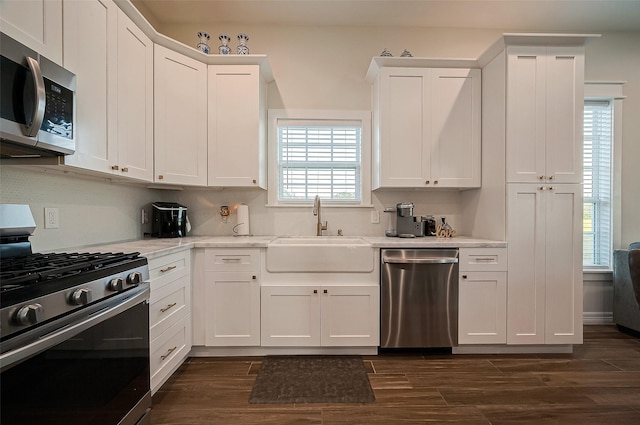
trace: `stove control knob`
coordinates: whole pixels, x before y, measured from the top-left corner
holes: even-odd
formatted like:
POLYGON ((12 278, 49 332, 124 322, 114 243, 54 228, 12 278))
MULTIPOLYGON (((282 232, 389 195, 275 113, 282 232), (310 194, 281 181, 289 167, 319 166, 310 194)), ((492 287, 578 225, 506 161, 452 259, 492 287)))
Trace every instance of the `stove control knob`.
POLYGON ((124 279, 119 277, 113 279, 108 283, 107 288, 108 290, 115 291, 122 291, 124 288, 124 279))
POLYGON ((129 274, 127 278, 127 284, 133 285, 135 284, 139 284, 142 280, 142 274, 139 272, 133 272, 129 274))
POLYGON ((86 288, 81 288, 72 292, 69 300, 72 305, 85 305, 91 302, 91 290, 86 288))
POLYGON ((14 320, 16 324, 25 326, 29 325, 33 325, 42 319, 42 314, 44 310, 43 306, 38 303, 34 303, 22 307, 15 313, 14 320))

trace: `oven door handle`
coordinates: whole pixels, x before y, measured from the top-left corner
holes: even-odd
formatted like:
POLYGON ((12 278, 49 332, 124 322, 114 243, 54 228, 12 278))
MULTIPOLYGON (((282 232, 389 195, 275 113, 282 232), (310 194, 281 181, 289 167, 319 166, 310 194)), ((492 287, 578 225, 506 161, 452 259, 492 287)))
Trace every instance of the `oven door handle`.
MULTIPOLYGON (((35 341, 26 345, 7 352, 0 355, 0 370, 5 370, 10 366, 48 349, 98 324, 115 316, 144 301, 149 299, 149 290, 147 284, 139 286, 138 292, 132 295, 127 291, 128 297, 115 305, 101 309, 92 313, 85 319, 75 322, 65 324, 60 328, 42 336, 35 341)), ((109 300, 111 305, 113 301, 109 300)))

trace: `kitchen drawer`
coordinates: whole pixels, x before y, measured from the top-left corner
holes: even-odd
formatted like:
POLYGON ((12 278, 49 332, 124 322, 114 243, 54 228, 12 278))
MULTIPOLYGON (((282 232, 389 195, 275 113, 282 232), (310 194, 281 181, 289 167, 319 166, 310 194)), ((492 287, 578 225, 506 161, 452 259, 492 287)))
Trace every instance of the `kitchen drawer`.
POLYGON ((156 391, 181 364, 189 353, 191 348, 191 329, 190 322, 188 317, 183 317, 159 337, 151 342, 150 355, 151 387, 152 393, 156 391))
POLYGON ((156 290, 184 276, 190 275, 191 269, 190 250, 185 250, 180 252, 153 259, 149 261, 149 270, 151 282, 151 293, 156 290))
POLYGON ((507 271, 507 248, 460 248, 459 253, 459 272, 468 271, 507 271))
POLYGON ((182 317, 190 311, 190 293, 189 276, 184 276, 176 281, 159 289, 151 294, 149 311, 150 331, 150 338, 152 341, 159 336, 182 317))
POLYGON ((205 271, 252 271, 260 269, 260 249, 249 249, 238 248, 234 249, 205 249, 205 271))

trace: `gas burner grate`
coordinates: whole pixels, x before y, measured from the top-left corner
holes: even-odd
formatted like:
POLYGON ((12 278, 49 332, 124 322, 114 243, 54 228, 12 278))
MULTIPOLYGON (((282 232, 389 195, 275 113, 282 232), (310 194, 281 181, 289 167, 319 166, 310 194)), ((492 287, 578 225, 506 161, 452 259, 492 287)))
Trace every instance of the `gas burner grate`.
POLYGON ((78 275, 82 273, 94 271, 129 260, 139 258, 139 253, 65 253, 43 254, 33 254, 23 257, 3 259, 0 265, 0 291, 5 291, 17 288, 78 275))

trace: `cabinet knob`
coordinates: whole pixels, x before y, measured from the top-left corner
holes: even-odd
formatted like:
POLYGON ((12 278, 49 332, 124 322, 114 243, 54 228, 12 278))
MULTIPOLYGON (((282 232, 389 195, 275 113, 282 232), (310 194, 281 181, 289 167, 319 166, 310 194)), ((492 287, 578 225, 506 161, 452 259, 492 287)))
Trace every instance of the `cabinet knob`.
POLYGON ((553 180, 554 178, 554 176, 549 176, 548 178, 549 180, 553 180))
POLYGON ((554 190, 554 188, 555 187, 551 186, 547 189, 551 191, 552 190, 554 190))
POLYGON ((129 171, 127 167, 123 167, 121 171, 124 172, 128 172, 129 171))
POLYGON ((467 279, 467 275, 462 275, 463 280, 464 279, 467 279))
POLYGON ((158 175, 158 180, 163 180, 164 176, 162 175, 158 175))
POLYGON ((323 293, 327 294, 329 292, 327 291, 329 290, 325 289, 324 288, 323 293))
POLYGON ((255 184, 257 183, 257 180, 256 179, 252 179, 252 183, 255 184))
POLYGON ((543 191, 547 188, 541 186, 541 187, 538 188, 538 190, 543 191))
POLYGON ((313 291, 314 294, 317 294, 318 292, 315 288, 313 291))
POLYGON ((426 180, 425 183, 426 184, 428 185, 430 182, 429 180, 426 180))
POLYGON ((434 184, 438 184, 438 180, 434 180, 434 184))
POLYGON ((117 170, 115 171, 119 170, 119 166, 117 165, 112 165, 111 168, 113 170, 117 170))
POLYGON ((256 275, 252 275, 252 279, 255 280, 257 279, 257 276, 256 275))
POLYGON ((539 176, 539 180, 544 180, 544 176, 539 176))

